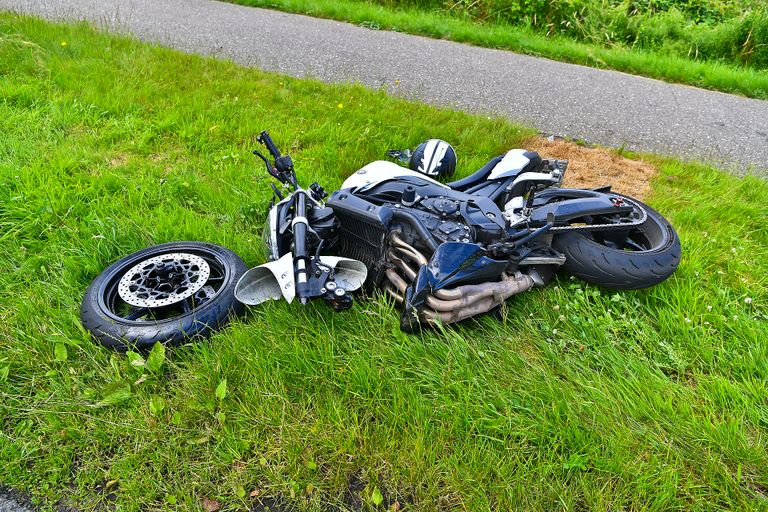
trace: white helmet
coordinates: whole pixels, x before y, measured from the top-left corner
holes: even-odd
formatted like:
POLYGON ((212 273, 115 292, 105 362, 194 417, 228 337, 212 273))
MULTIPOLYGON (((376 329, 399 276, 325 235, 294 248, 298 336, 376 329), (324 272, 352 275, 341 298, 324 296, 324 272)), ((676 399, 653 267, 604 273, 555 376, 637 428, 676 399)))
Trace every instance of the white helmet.
POLYGON ((427 175, 431 177, 449 177, 455 172, 457 159, 455 149, 448 143, 439 139, 430 139, 420 144, 416 149, 410 158, 409 167, 413 170, 427 175))

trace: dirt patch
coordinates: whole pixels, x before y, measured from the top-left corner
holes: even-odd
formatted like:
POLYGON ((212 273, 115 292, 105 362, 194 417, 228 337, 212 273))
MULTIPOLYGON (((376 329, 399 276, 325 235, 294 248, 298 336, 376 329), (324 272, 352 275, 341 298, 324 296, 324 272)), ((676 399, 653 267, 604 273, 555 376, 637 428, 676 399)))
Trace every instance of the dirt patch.
POLYGON ((109 165, 113 168, 125 166, 128 161, 129 155, 125 153, 120 153, 113 156, 109 161, 109 165))
POLYGON ((551 140, 541 137, 536 137, 526 141, 523 147, 527 149, 536 151, 544 158, 554 158, 568 160, 569 164, 565 177, 564 186, 575 188, 594 188, 611 185, 614 191, 633 196, 642 200, 650 190, 650 181, 657 171, 652 165, 642 161, 628 159, 607 149, 582 146, 575 143, 562 140, 551 140))

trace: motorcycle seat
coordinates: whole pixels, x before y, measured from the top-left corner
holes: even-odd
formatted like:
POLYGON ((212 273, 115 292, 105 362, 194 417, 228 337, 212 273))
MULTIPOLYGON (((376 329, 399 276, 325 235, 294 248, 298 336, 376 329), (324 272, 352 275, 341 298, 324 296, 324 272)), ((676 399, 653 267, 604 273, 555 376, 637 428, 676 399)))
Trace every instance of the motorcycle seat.
POLYGON ((540 167, 543 161, 537 152, 518 149, 513 149, 504 154, 493 158, 486 163, 482 168, 470 175, 462 179, 447 183, 447 186, 455 190, 465 191, 485 181, 494 175, 491 179, 502 178, 506 178, 518 175, 524 172, 529 172, 534 171, 540 167))

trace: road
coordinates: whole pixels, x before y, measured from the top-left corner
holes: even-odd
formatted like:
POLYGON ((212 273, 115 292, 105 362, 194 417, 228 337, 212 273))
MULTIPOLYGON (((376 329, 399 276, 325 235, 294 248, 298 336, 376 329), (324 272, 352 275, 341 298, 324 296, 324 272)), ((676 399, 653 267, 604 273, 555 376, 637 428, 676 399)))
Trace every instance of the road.
POLYGON ((739 174, 751 169, 768 176, 768 101, 745 98, 621 73, 405 34, 373 30, 339 22, 207 0, 0 0, 0 8, 38 15, 50 19, 85 19, 105 28, 183 51, 230 59, 238 63, 299 77, 312 77, 329 82, 359 82, 373 88, 384 88, 392 94, 436 105, 495 115, 536 127, 541 131, 597 144, 708 162, 739 174))
POLYGON ((7 488, 0 485, 0 512, 32 512, 34 509, 29 505, 23 496, 7 488))

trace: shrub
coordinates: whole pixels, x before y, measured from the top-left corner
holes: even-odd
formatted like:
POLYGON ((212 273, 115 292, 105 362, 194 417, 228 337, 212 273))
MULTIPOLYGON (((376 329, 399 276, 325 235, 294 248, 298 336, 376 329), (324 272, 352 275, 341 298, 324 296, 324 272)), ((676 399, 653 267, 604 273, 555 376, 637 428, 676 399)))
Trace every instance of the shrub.
POLYGON ((761 69, 768 69, 768 7, 763 0, 369 0, 376 3, 395 8, 415 8, 467 18, 483 23, 499 23, 530 27, 545 34, 560 34, 602 45, 625 45, 656 50, 680 56, 701 60, 720 60, 738 63, 761 69))

